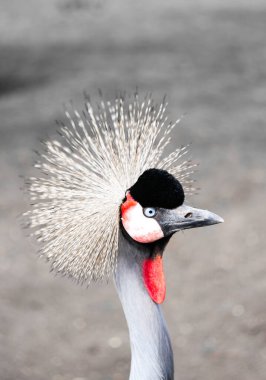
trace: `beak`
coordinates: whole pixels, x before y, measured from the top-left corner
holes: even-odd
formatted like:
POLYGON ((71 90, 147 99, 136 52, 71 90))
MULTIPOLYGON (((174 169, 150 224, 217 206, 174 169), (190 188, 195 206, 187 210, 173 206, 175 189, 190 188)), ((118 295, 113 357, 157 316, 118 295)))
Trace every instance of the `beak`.
POLYGON ((224 220, 219 216, 209 211, 195 208, 191 207, 187 205, 182 205, 175 209, 169 211, 164 224, 163 222, 163 229, 167 235, 171 234, 180 230, 188 229, 193 228, 207 226, 224 222, 224 220))

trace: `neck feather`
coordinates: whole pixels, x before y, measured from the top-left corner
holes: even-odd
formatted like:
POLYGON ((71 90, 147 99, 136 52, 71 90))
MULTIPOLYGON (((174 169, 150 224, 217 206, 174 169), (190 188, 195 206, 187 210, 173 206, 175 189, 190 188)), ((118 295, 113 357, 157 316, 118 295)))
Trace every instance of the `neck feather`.
POLYGON ((140 245, 135 245, 130 242, 121 234, 119 242, 119 253, 115 281, 117 289, 127 322, 129 330, 132 359, 131 357, 131 365, 130 380, 173 380, 173 355, 170 341, 167 329, 160 305, 153 302, 146 289, 143 282, 142 267, 143 259, 152 255, 151 248, 140 245))

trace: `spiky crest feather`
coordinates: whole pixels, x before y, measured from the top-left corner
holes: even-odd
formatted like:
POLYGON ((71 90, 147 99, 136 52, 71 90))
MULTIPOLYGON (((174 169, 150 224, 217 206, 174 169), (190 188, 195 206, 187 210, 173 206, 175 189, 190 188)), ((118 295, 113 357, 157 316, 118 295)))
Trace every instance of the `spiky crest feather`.
POLYGON ((132 102, 119 97, 112 103, 101 100, 96 113, 90 102, 86 103, 86 110, 82 115, 77 111, 73 111, 73 116, 67 111, 68 126, 62 125, 59 132, 61 139, 45 142, 46 152, 41 155, 41 159, 35 166, 44 175, 29 178, 29 191, 32 209, 24 214, 33 230, 32 234, 42 243, 41 254, 51 262, 51 268, 82 283, 100 279, 110 275, 115 270, 118 250, 119 209, 126 192, 146 169, 155 168, 167 170, 181 182, 187 195, 193 190, 189 177, 195 165, 188 161, 179 162, 187 152, 187 147, 178 148, 163 159, 164 151, 170 141, 170 134, 180 120, 170 124, 165 113, 167 105, 164 101, 158 106, 154 106, 150 96, 141 102, 136 94, 132 102))

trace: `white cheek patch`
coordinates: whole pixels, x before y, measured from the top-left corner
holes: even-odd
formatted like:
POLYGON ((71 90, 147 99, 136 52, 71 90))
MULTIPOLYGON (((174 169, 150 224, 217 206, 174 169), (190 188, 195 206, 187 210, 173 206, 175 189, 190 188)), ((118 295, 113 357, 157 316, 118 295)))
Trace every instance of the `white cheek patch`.
POLYGON ((136 205, 129 207, 122 215, 122 222, 123 226, 132 239, 139 242, 144 243, 148 243, 153 242, 160 239, 164 236, 161 227, 155 219, 146 217, 143 213, 143 210, 139 203, 136 203, 136 205))

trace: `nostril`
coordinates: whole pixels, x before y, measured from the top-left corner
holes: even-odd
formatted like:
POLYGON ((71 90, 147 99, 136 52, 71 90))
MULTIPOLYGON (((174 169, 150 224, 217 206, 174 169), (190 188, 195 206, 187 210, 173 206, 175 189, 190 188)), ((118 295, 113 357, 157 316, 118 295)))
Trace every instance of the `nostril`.
POLYGON ((192 212, 189 212, 183 217, 187 218, 191 218, 193 216, 192 212))

